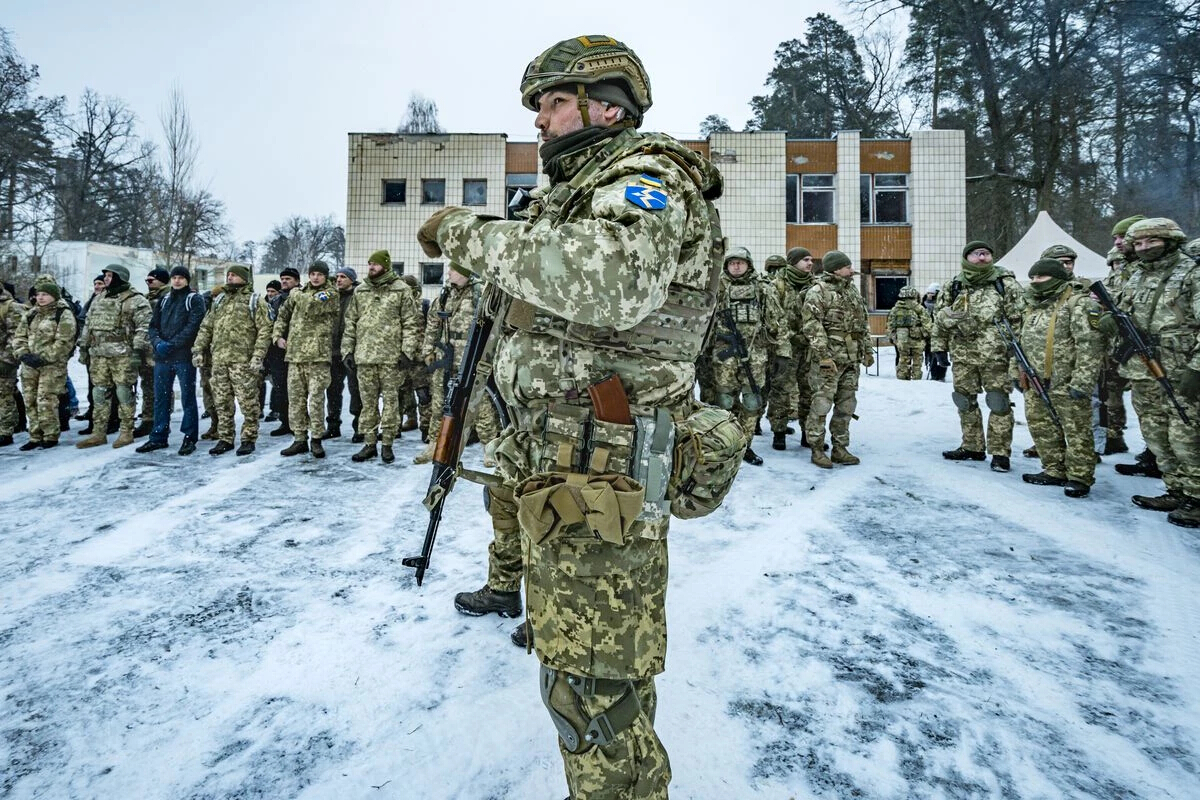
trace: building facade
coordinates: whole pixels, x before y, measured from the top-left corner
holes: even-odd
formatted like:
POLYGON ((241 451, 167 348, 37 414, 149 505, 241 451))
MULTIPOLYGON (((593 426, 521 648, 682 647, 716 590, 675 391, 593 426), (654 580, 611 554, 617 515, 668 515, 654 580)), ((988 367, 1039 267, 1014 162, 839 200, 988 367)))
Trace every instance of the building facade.
MULTIPOLYGON (((722 132, 684 143, 711 159, 725 177, 725 193, 717 203, 729 244, 748 247, 758 263, 793 246, 806 246, 817 258, 833 248, 846 252, 861 272, 861 289, 872 312, 872 328, 878 332, 901 287, 910 282, 921 291, 931 282, 946 283, 959 269, 960 251, 965 241, 965 140, 961 130, 916 131, 910 139, 863 140, 856 131, 843 131, 831 140, 790 140, 781 132, 722 132)), ((508 142, 505 134, 349 134, 346 263, 360 270, 373 251, 388 248, 397 271, 418 276, 430 296, 441 286, 445 264, 425 257, 416 243, 416 231, 429 215, 444 205, 464 205, 485 214, 507 217, 507 204, 519 190, 536 187, 541 179, 536 142, 508 142)))
MULTIPOLYGON (((108 264, 118 263, 129 269, 131 286, 140 291, 145 291, 145 278, 150 271, 166 264, 165 255, 152 249, 130 247, 83 241, 51 241, 38 262, 38 269, 55 276, 57 282, 82 302, 92 294, 92 282, 108 264)), ((198 291, 205 291, 224 281, 228 268, 239 262, 213 258, 193 256, 186 258, 185 263, 192 275, 190 285, 198 291)))

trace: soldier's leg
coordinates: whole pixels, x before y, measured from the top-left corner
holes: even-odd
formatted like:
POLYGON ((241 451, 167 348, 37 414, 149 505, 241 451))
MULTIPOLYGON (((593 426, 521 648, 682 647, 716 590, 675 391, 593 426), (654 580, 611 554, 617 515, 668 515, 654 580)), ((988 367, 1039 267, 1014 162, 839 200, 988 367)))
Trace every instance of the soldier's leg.
POLYGON ((352 416, 352 427, 354 432, 358 433, 360 429, 360 418, 363 408, 363 403, 356 374, 354 370, 349 370, 347 377, 348 389, 350 397, 349 410, 352 416))
POLYGON ((416 418, 417 408, 415 390, 412 377, 413 373, 411 367, 399 371, 400 378, 398 388, 399 401, 398 412, 401 416, 411 420, 416 418))
POLYGON ((216 411, 216 404, 211 385, 212 367, 209 359, 205 359, 204 366, 199 369, 200 376, 201 390, 204 408, 210 419, 213 419, 216 411))
POLYGON ((499 418, 490 397, 485 393, 479 404, 474 422, 474 427, 481 443, 486 445, 497 437, 500 431, 499 418))
MULTIPOLYGON (((241 443, 256 442, 259 432, 259 422, 261 414, 260 393, 262 375, 245 363, 239 363, 230 367, 229 371, 230 383, 244 417, 241 433, 241 443)), ((232 408, 231 402, 229 429, 233 429, 232 408)), ((219 419, 222 426, 224 426, 223 414, 219 419)), ((232 433, 230 439, 220 438, 232 443, 232 433)))
POLYGON ((983 382, 980 369, 961 359, 954 362, 952 372, 953 384, 952 399, 958 411, 962 436, 962 449, 977 452, 985 452, 985 445, 982 414, 978 404, 977 396, 983 389, 983 382))
POLYGON ((1119 440, 1124 445, 1124 432, 1127 425, 1127 415, 1124 398, 1124 394, 1129 388, 1129 382, 1119 375, 1116 362, 1111 359, 1106 359, 1100 382, 1102 402, 1103 418, 1107 441, 1112 442, 1119 440))
POLYGON ((118 413, 121 425, 122 436, 127 433, 131 435, 134 427, 133 423, 136 411, 136 401, 135 392, 139 375, 137 370, 124 358, 113 359, 112 372, 115 382, 115 391, 118 404, 118 413))
POLYGON ((825 441, 826 419, 833 406, 838 376, 836 372, 826 374, 821 371, 818 363, 812 363, 809 368, 808 383, 810 391, 810 402, 808 414, 803 426, 810 446, 815 450, 821 448, 825 441))
POLYGON ((138 375, 141 394, 141 405, 140 418, 144 424, 154 419, 154 401, 155 397, 154 368, 153 364, 144 364, 138 371, 138 375))
POLYGON ((58 442, 61 429, 59 423, 59 396, 65 390, 67 373, 65 365, 47 365, 38 369, 37 401, 40 433, 42 442, 58 442))
POLYGON ((713 360, 711 364, 711 373, 709 377, 711 383, 713 404, 719 407, 733 412, 738 418, 739 422, 749 435, 753 434, 754 418, 750 417, 747 430, 747 414, 740 401, 741 382, 738 367, 737 359, 713 360))
MULTIPOLYGON (((1039 457, 1043 471, 1055 478, 1067 478, 1066 443, 1063 434, 1055 424, 1036 390, 1031 388, 1024 394, 1027 424, 1039 457)), ((1062 417, 1057 398, 1055 398, 1056 411, 1062 417)))
POLYGON ((749 364, 754 380, 754 384, 759 388, 756 392, 741 369, 736 373, 737 383, 737 413, 748 433, 753 436, 763 413, 764 398, 763 393, 766 382, 766 372, 765 351, 756 348, 752 350, 749 364))
POLYGON ((115 385, 112 370, 114 359, 93 356, 90 362, 91 374, 93 383, 92 412, 93 434, 102 436, 107 435, 112 409, 112 399, 115 395, 115 385))
POLYGON ((496 592, 519 592, 522 573, 522 558, 520 532, 517 516, 517 508, 510 483, 495 487, 491 486, 484 488, 488 495, 488 510, 492 520, 493 539, 488 548, 488 574, 487 585, 496 592))
POLYGON ((288 364, 286 377, 287 397, 286 404, 288 425, 296 438, 307 437, 309 422, 308 416, 307 387, 304 377, 303 365, 298 364, 288 364))
POLYGON ((330 365, 330 380, 326 393, 326 430, 330 431, 341 428, 341 423, 346 377, 346 369, 341 359, 335 356, 330 365))
POLYGON ((17 388, 17 367, 0 363, 0 390, 0 437, 10 437, 14 434, 17 424, 17 406, 16 402, 17 388))
POLYGON ((436 443, 440 431, 441 423, 441 416, 440 411, 444 403, 444 369, 439 369, 430 375, 431 407, 431 413, 426 430, 430 444, 436 443))
POLYGON ((836 386, 833 397, 832 414, 829 425, 831 444, 845 448, 849 446, 849 426, 857 406, 856 395, 861 370, 858 363, 852 363, 841 368, 836 380, 836 386))
POLYGON ((1012 381, 1009 375, 1007 361, 989 363, 984 370, 983 378, 985 394, 985 403, 988 408, 987 452, 993 455, 1010 456, 1014 424, 1014 417, 1010 400, 1012 381))
POLYGON ((358 364, 356 371, 357 382, 363 405, 359 420, 359 430, 364 436, 364 443, 370 447, 377 442, 377 431, 380 421, 380 414, 379 405, 382 388, 381 373, 381 365, 375 364, 358 364))
MULTIPOLYGON (((423 363, 419 363, 413 367, 414 384, 418 409, 418 421, 420 429, 424 430, 428 427, 427 422, 435 410, 432 406, 429 375, 426 371, 423 363)), ((440 414, 441 408, 435 409, 440 414)))
MULTIPOLYGON (((229 364, 212 365, 210 372, 210 383, 213 400, 218 439, 231 445, 235 442, 234 402, 235 398, 233 379, 233 366, 229 364)), ((250 421, 247 417, 242 430, 250 421)), ((248 411, 243 404, 243 414, 248 411)))
POLYGON ((783 433, 788 423, 795 406, 794 399, 796 392, 796 371, 793 367, 780 373, 773 375, 768 402, 767 418, 773 433, 783 433))
POLYGON ((1158 469, 1162 472, 1164 482, 1168 489, 1181 490, 1176 477, 1177 463, 1170 445, 1170 415, 1176 413, 1158 383, 1153 380, 1136 380, 1131 382, 1131 398, 1146 445, 1156 457, 1158 469))
POLYGON ((331 367, 329 362, 305 363, 304 376, 308 404, 309 438, 320 439, 324 434, 326 394, 330 383, 330 375, 331 367))
POLYGON ((1187 498, 1182 508, 1168 515, 1168 522, 1190 528, 1200 527, 1200 432, 1196 422, 1200 417, 1200 403, 1180 398, 1191 420, 1190 424, 1183 423, 1173 406, 1169 406, 1171 412, 1167 422, 1174 463, 1173 482, 1177 492, 1187 498))
POLYGON ((793 354, 796 365, 796 380, 795 384, 796 392, 793 405, 796 409, 796 418, 802 429, 805 425, 811 404, 812 390, 809 380, 808 348, 804 349, 793 354))
POLYGON ((380 435, 382 444, 391 445, 396 437, 400 435, 400 409, 399 396, 400 374, 398 367, 393 364, 384 364, 379 366, 379 388, 382 404, 382 413, 380 421, 380 435))
POLYGON ((908 377, 912 380, 920 380, 922 376, 923 340, 906 345, 905 351, 908 362, 908 377))
POLYGON ((24 396, 27 400, 27 427, 30 442, 41 442, 43 437, 42 412, 38 393, 40 378, 40 370, 24 365, 20 369, 20 377, 24 396))
POLYGON ((1074 400, 1065 394, 1055 392, 1053 398, 1056 410, 1063 424, 1063 435, 1065 439, 1065 462, 1066 478, 1089 486, 1093 485, 1096 461, 1092 422, 1092 412, 1091 399, 1074 400))

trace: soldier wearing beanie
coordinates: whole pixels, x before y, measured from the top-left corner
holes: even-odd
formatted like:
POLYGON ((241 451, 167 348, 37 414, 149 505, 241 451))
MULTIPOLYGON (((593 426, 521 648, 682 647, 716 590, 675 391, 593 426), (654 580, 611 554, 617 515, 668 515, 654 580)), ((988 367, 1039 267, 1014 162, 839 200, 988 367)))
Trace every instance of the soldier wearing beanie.
POLYGON ((69 305, 61 299, 61 291, 53 280, 40 278, 34 283, 34 307, 23 313, 12 339, 12 352, 21 365, 20 371, 23 395, 27 405, 29 440, 19 448, 24 451, 56 447, 60 436, 59 397, 66 389, 67 363, 74 349, 76 322, 69 305))
MULTIPOLYGON (((399 391, 399 412, 402 416, 401 431, 420 430, 423 444, 428 442, 427 428, 431 417, 431 401, 430 378, 419 352, 418 357, 411 366, 401 371, 399 391)), ((417 342, 424 342, 430 302, 422 298, 421 286, 416 276, 409 274, 401 275, 401 280, 408 285, 413 296, 417 314, 417 342)))
MULTIPOLYGON (((266 421, 280 421, 280 426, 270 432, 270 436, 285 436, 293 434, 289 417, 288 376, 288 364, 282 350, 276 346, 273 338, 266 355, 265 364, 271 385, 269 400, 270 413, 266 416, 266 421)), ((292 267, 281 269, 279 276, 280 290, 270 298, 268 307, 272 323, 276 320, 279 311, 292 291, 299 285, 300 275, 298 270, 292 267)))
POLYGON ((773 433, 772 448, 785 451, 787 434, 794 432, 788 422, 793 419, 797 420, 801 433, 800 447, 809 447, 804 427, 811 404, 812 390, 808 380, 808 345, 801 331, 803 301, 804 295, 816 280, 813 270, 813 257, 808 249, 794 246, 787 253, 785 266, 776 273, 775 285, 783 320, 782 327, 790 341, 792 355, 790 368, 771 375, 767 416, 773 433))
POLYGON ((962 250, 961 271, 938 296, 935 307, 931 348, 938 363, 954 363, 952 400, 958 411, 963 441, 957 449, 942 452, 945 459, 984 461, 988 452, 992 455, 991 470, 999 472, 1009 471, 1013 429, 1013 416, 1009 396, 1013 388, 1009 372, 1009 349, 995 322, 1005 318, 1015 330, 1019 330, 1024 306, 1024 294, 1011 272, 993 263, 993 248, 984 241, 971 241, 962 250), (983 391, 988 413, 986 438, 977 396, 983 391))
POLYGON ((1136 259, 1136 254, 1134 250, 1132 241, 1127 239, 1126 235, 1130 227, 1137 222, 1144 220, 1146 216, 1138 214, 1118 221, 1114 226, 1111 232, 1114 247, 1122 252, 1131 266, 1136 259))
POLYGON ((349 267, 343 266, 335 272, 334 283, 339 296, 339 315, 334 327, 331 367, 331 379, 326 394, 327 414, 324 439, 341 438, 342 412, 345 390, 348 386, 350 395, 349 409, 352 416, 353 435, 358 435, 361 409, 361 401, 356 374, 345 365, 343 343, 347 311, 353 302, 354 292, 358 284, 357 272, 349 267))

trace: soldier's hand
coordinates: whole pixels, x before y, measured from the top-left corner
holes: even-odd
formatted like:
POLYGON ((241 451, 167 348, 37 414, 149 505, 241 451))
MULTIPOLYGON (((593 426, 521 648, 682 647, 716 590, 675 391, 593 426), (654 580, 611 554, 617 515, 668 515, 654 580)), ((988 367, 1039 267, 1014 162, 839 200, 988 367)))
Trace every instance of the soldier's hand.
POLYGON ((435 212, 419 229, 417 235, 418 242, 422 250, 428 257, 435 258, 442 256, 442 251, 437 239, 437 230, 447 213, 458 209, 454 207, 448 207, 435 212))
POLYGON ((436 359, 436 355, 431 353, 426 355, 423 359, 424 363, 427 367, 432 365, 436 359))
POLYGON ((819 361, 818 366, 822 374, 829 375, 837 374, 837 366, 832 358, 824 358, 819 361))
POLYGON ((861 364, 865 367, 870 367, 874 365, 875 359, 872 350, 866 347, 861 358, 861 364))
POLYGON ((1068 395, 1072 400, 1081 401, 1090 399, 1092 394, 1090 391, 1073 387, 1068 387, 1068 395))
POLYGON ((21 363, 31 368, 37 369, 45 365, 45 361, 40 357, 32 353, 28 353, 21 356, 19 359, 21 363))
POLYGON ((1188 368, 1180 379, 1178 387, 1180 394, 1188 400, 1194 402, 1200 399, 1200 371, 1190 368, 1188 368))
POLYGON ((1096 328, 1108 338, 1116 338, 1119 333, 1119 327, 1114 316, 1110 311, 1100 315, 1096 323, 1096 328))
POLYGON ((192 364, 195 368, 199 369, 204 367, 205 359, 203 353, 199 352, 194 352, 192 358, 192 364))
POLYGON ((247 364, 252 371, 259 373, 263 373, 264 371, 263 359, 257 356, 252 356, 247 364))
POLYGON ((1023 393, 1029 391, 1030 385, 1027 374, 1023 372, 1020 372, 1014 382, 1014 387, 1023 393))
POLYGON ((287 341, 284 337, 280 337, 275 342, 276 346, 280 349, 286 349, 287 345, 287 341))

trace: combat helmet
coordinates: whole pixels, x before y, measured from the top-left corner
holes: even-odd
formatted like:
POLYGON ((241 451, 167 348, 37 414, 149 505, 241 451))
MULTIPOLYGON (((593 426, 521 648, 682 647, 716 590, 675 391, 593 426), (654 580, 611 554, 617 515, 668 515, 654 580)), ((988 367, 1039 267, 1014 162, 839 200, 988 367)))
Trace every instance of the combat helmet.
POLYGON ((1126 234, 1126 239, 1133 240, 1145 238, 1160 238, 1169 243, 1174 242, 1180 244, 1186 241, 1186 235, 1175 221, 1167 218, 1148 218, 1139 221, 1130 226, 1126 234))
POLYGON ((772 273, 781 268, 787 266, 787 261, 785 257, 781 255, 770 255, 766 260, 764 265, 767 272, 772 273))
POLYGON ((899 290, 898 298, 902 300, 908 299, 912 299, 914 300, 918 298, 917 290, 911 285, 906 285, 899 290))
POLYGON ((1041 258, 1058 259, 1064 258, 1077 259, 1078 255, 1073 249, 1065 245, 1060 244, 1056 244, 1049 247, 1041 253, 1041 258))
POLYGON ((1127 258, 1124 252, 1118 248, 1114 247, 1109 250, 1106 256, 1106 264, 1111 267, 1115 264, 1125 265, 1127 262, 1127 258))
POLYGON ((724 258, 723 265, 727 265, 730 260, 739 259, 747 262, 751 270, 754 268, 754 264, 753 259, 748 249, 744 247, 733 247, 727 251, 724 258))
POLYGON ((568 84, 589 86, 614 81, 622 83, 636 107, 631 110, 635 125, 640 124, 645 112, 652 106, 652 100, 649 79, 642 63, 634 52, 624 44, 608 36, 592 35, 564 40, 550 47, 528 64, 521 82, 522 104, 531 111, 538 111, 536 103, 539 95, 550 89, 568 84))
POLYGON ((1197 238, 1184 245, 1181 249, 1185 254, 1194 259, 1200 259, 1200 238, 1197 238))

